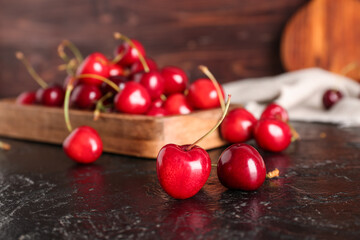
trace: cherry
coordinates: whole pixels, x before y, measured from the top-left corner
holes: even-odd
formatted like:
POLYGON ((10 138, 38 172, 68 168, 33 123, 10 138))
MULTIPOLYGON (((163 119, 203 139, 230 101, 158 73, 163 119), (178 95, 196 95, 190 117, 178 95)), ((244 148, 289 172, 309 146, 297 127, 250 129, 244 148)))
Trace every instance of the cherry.
POLYGON ((18 104, 29 105, 34 104, 36 101, 36 92, 31 91, 27 91, 22 93, 16 98, 16 103, 18 104))
POLYGON ((168 97, 164 104, 164 107, 166 111, 167 111, 169 115, 184 114, 188 114, 193 111, 193 109, 186 97, 186 96, 181 93, 176 93, 169 96, 168 97))
POLYGON ((181 69, 177 67, 171 66, 165 66, 161 71, 162 76, 164 77, 165 83, 165 87, 164 94, 169 95, 175 93, 183 93, 187 87, 188 82, 188 78, 185 72, 181 69))
POLYGON ((122 66, 129 66, 135 63, 135 62, 139 61, 139 51, 142 56, 145 56, 145 50, 141 43, 135 39, 131 39, 132 42, 135 46, 135 48, 131 46, 128 42, 125 42, 119 45, 115 51, 115 59, 119 54, 123 57, 116 63, 122 66))
POLYGON ((86 164, 91 163, 95 161, 101 156, 103 149, 103 145, 100 137, 96 130, 88 126, 81 126, 72 131, 64 141, 63 144, 63 148, 68 157, 75 161, 79 163, 86 164))
POLYGON ((232 110, 231 110, 225 118, 220 128, 221 136, 227 141, 233 143, 244 142, 250 140, 253 134, 253 128, 257 121, 255 117, 249 112, 244 108, 237 108, 232 110))
POLYGON ((98 87, 94 85, 82 84, 80 84, 75 87, 70 98, 70 102, 76 107, 82 109, 93 109, 97 101, 101 98, 102 94, 98 87))
POLYGON ((109 69, 108 64, 109 62, 106 57, 102 54, 98 52, 97 52, 90 54, 80 65, 77 70, 76 75, 85 75, 85 77, 79 79, 79 82, 82 83, 92 85, 97 85, 98 87, 103 82, 98 79, 91 76, 92 75, 97 75, 105 78, 109 77, 109 69))
POLYGON ((291 130, 287 123, 274 119, 260 119, 256 124, 254 128, 254 136, 256 141, 259 146, 265 150, 276 152, 280 152, 284 150, 288 147, 291 142, 292 135, 291 130))
POLYGON ((163 94, 164 90, 164 79, 160 73, 156 71, 151 71, 147 73, 139 73, 134 75, 133 80, 133 81, 138 82, 146 88, 150 95, 152 100, 158 99, 163 94))
POLYGON ((159 117, 160 116, 164 116, 168 115, 166 110, 165 109, 161 107, 151 106, 149 110, 146 114, 146 115, 151 116, 155 116, 159 117))
POLYGON ((157 108, 163 107, 165 100, 161 99, 163 98, 160 98, 153 100, 151 104, 151 107, 159 107, 157 108))
POLYGON ((236 189, 248 191, 253 191, 257 189, 262 185, 265 180, 266 175, 266 171, 265 164, 261 156, 257 150, 251 146, 247 144, 243 143, 238 143, 232 145, 223 151, 218 161, 217 168, 217 174, 221 184, 230 189, 236 189))
MULTIPOLYGON (((209 79, 201 78, 202 79, 198 79, 190 85, 189 90, 187 97, 190 103, 197 109, 208 109, 218 107, 221 105, 217 91, 216 87, 215 87, 213 82, 209 79)), ((221 91, 224 97, 224 93, 222 87, 220 86, 221 91)))
POLYGON ((343 95, 341 91, 333 89, 329 89, 324 92, 322 99, 322 101, 324 108, 328 110, 329 109, 341 99, 343 98, 343 95))
POLYGON ((211 160, 207 152, 203 149, 197 146, 195 146, 188 150, 189 145, 180 146, 173 144, 166 144, 160 151, 157 158, 157 174, 160 184, 167 194, 177 199, 185 199, 194 196, 203 186, 209 177, 211 169, 211 160))
POLYGON ((289 117, 287 111, 281 106, 275 103, 270 103, 264 110, 261 115, 260 119, 270 118, 272 119, 276 119, 284 122, 288 122, 289 121, 289 117))
MULTIPOLYGON (((144 71, 146 72, 144 68, 143 63, 141 61, 137 61, 132 65, 130 69, 130 73, 133 75, 137 73, 144 72, 144 71)), ((156 62, 153 59, 149 58, 145 58, 145 61, 149 69, 149 71, 157 71, 158 69, 156 62)))
POLYGON ((46 89, 41 88, 36 91, 36 101, 41 104, 46 106, 53 107, 59 107, 63 105, 65 93, 64 89, 60 86, 55 84, 44 88, 46 89))
POLYGON ((116 109, 121 112, 133 114, 141 114, 145 113, 149 109, 151 102, 151 98, 149 94, 145 88, 140 83, 134 82, 130 81, 132 82, 129 82, 125 83, 124 88, 118 93, 117 94, 114 99, 114 104, 116 109))
POLYGON ((111 63, 108 65, 109 77, 110 78, 114 76, 125 76, 125 72, 124 68, 116 64, 111 64, 111 63))
POLYGON ((194 196, 203 186, 209 177, 211 169, 211 160, 207 152, 200 147, 196 145, 215 130, 220 125, 226 114, 230 104, 230 96, 222 116, 218 123, 207 133, 191 145, 183 145, 181 146, 173 144, 167 144, 161 148, 157 157, 157 162, 156 166, 159 183, 166 193, 175 198, 180 199, 185 199, 194 196))

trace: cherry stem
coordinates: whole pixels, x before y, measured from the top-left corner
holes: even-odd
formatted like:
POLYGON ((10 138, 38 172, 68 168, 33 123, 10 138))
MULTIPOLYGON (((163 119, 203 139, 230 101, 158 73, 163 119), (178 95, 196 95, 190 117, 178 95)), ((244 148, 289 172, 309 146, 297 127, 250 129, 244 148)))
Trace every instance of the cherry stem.
POLYGON ((269 179, 276 177, 279 177, 279 171, 276 167, 273 171, 271 171, 266 174, 266 178, 269 179))
POLYGON ((48 84, 39 76, 29 62, 25 57, 23 53, 19 51, 15 53, 16 58, 22 62, 25 66, 28 72, 35 81, 43 88, 47 88, 48 84))
POLYGON ((107 94, 102 97, 97 101, 96 106, 94 113, 94 117, 93 119, 94 121, 98 120, 100 116, 101 110, 104 110, 105 108, 104 103, 103 105, 104 101, 105 101, 113 96, 113 93, 112 92, 108 92, 107 94))
POLYGON ((120 40, 122 40, 128 43, 131 47, 136 49, 138 53, 139 59, 146 73, 150 72, 149 66, 148 65, 144 57, 134 43, 129 38, 122 34, 118 32, 115 32, 114 34, 114 38, 120 40))
POLYGON ((64 103, 64 113, 65 121, 67 128, 69 131, 70 132, 72 131, 72 127, 70 122, 69 111, 69 106, 71 91, 72 91, 74 87, 73 84, 75 80, 83 78, 94 78, 104 82, 109 85, 118 92, 120 92, 120 88, 114 83, 110 80, 104 77, 98 75, 92 74, 82 74, 78 76, 71 79, 68 84, 66 88, 64 103))
POLYGON ((223 112, 224 110, 225 112, 225 106, 224 97, 219 84, 215 77, 214 76, 209 70, 206 66, 202 65, 201 64, 198 68, 211 80, 215 87, 218 94, 220 103, 223 112))
POLYGON ((166 95, 162 94, 161 93, 160 98, 161 100, 165 102, 167 99, 166 95))
POLYGON ((10 150, 11 149, 11 145, 2 141, 0 141, 0 149, 6 150, 10 150))
POLYGON ((221 117, 215 126, 208 132, 192 144, 189 146, 188 146, 186 150, 189 151, 197 144, 203 140, 205 138, 216 130, 220 125, 224 119, 228 111, 230 104, 231 95, 229 93, 228 98, 228 99, 221 117))
POLYGON ((114 64, 115 64, 121 60, 124 56, 125 55, 125 51, 121 51, 123 52, 117 54, 115 58, 110 62, 114 64))
POLYGON ((71 78, 71 79, 68 84, 66 88, 65 96, 64 101, 64 116, 66 125, 69 132, 72 132, 72 128, 69 115, 69 105, 70 95, 73 89, 74 88, 73 83, 74 82, 76 78, 71 78))
POLYGON ((63 40, 61 44, 58 47, 58 53, 61 58, 66 62, 69 62, 70 60, 66 54, 64 48, 65 50, 65 47, 69 48, 71 52, 72 52, 79 64, 83 61, 83 57, 81 53, 77 47, 71 42, 68 40, 63 40))
POLYGON ((86 78, 93 78, 104 82, 110 86, 115 90, 118 92, 120 92, 120 89, 115 83, 108 79, 99 75, 93 74, 82 74, 76 77, 79 79, 86 78))

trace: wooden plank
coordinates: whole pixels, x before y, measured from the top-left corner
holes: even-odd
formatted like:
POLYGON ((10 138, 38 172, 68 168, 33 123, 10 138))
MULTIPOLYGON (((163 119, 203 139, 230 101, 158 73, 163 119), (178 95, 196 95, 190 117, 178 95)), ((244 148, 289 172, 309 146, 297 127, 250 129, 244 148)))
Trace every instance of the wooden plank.
MULTIPOLYGON (((129 155, 139 157, 156 158, 158 152, 161 147, 168 143, 187 144, 191 144, 203 135, 215 125, 221 115, 221 108, 203 111, 199 111, 186 115, 182 115, 162 117, 153 117, 141 115, 134 115, 115 113, 104 113, 98 121, 93 121, 93 116, 91 111, 70 110, 70 117, 73 128, 83 125, 87 125, 96 129, 99 133, 103 141, 105 152, 129 155)), ((13 100, 5 99, 0 101, 0 136, 57 144, 61 144, 68 134, 65 124, 63 110, 60 108, 53 108, 35 105, 18 105, 13 100)), ((216 131, 207 137, 207 139, 201 142, 200 146, 206 149, 209 149, 222 146, 227 143, 220 138, 219 131, 216 131)))

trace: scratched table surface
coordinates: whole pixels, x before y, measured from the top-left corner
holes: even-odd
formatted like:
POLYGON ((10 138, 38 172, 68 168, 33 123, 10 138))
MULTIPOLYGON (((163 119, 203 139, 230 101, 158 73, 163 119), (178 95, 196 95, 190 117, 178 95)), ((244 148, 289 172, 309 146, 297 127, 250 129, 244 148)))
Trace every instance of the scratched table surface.
MULTIPOLYGON (((262 152, 268 172, 276 167, 280 170, 280 177, 266 181, 260 189, 254 192, 229 191, 219 183, 214 167, 207 182, 201 191, 192 198, 185 200, 174 200, 163 192, 157 181, 155 160, 128 157, 110 154, 104 154, 95 164, 87 166, 77 165, 66 157, 60 146, 8 139, 2 139, 13 145, 10 151, 0 151, 0 239, 205 239, 358 239, 360 232, 360 128, 339 128, 334 125, 293 123, 303 139, 291 145, 285 152, 276 154, 262 152)), ((217 149, 209 152, 214 164, 223 149, 217 149)))

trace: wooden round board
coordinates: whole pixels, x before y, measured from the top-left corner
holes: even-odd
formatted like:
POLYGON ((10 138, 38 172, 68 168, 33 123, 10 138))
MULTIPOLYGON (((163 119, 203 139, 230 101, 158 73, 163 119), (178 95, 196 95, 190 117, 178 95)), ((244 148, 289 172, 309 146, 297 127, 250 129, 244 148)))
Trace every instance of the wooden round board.
POLYGON ((360 81, 360 64, 360 25, 360 0, 312 0, 298 11, 290 20, 286 26, 282 37, 281 46, 281 57, 283 65, 286 70, 290 71, 312 67, 319 67, 336 73, 345 74, 359 81, 360 81))

